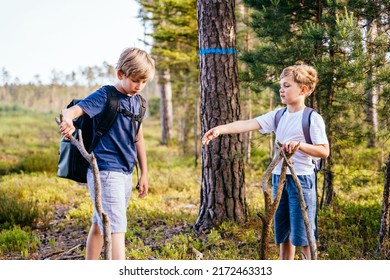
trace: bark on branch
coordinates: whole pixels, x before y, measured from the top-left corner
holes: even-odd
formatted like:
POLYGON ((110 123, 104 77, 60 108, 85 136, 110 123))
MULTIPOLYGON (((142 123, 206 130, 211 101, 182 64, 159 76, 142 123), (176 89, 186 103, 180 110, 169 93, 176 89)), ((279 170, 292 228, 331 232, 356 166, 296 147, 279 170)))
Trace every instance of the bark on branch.
POLYGON ((303 216, 306 232, 309 244, 311 256, 311 260, 316 260, 317 258, 317 252, 316 245, 313 234, 312 235, 313 231, 311 228, 308 216, 306 202, 305 204, 304 197, 302 187, 293 167, 291 163, 283 151, 282 151, 285 161, 284 161, 287 165, 289 169, 294 181, 296 186, 297 186, 302 215, 303 216))
MULTIPOLYGON (((72 136, 70 137, 70 141, 73 145, 77 147, 81 154, 87 161, 91 165, 93 173, 94 180, 95 200, 94 202, 95 208, 103 223, 104 252, 104 260, 112 260, 112 245, 111 236, 110 223, 108 215, 104 211, 102 206, 101 189, 101 184, 97 162, 93 152, 89 154, 85 148, 83 143, 82 132, 83 131, 79 130, 79 140, 72 136)), ((55 119, 59 126, 61 122, 60 119, 56 118, 55 119)))
POLYGON ((316 253, 315 242, 313 242, 311 231, 303 195, 302 188, 291 163, 289 161, 292 156, 299 148, 299 144, 295 146, 291 154, 284 153, 282 146, 278 141, 277 144, 277 155, 269 165, 262 180, 262 188, 265 200, 265 214, 260 213, 257 215, 261 218, 263 226, 259 254, 261 259, 268 259, 269 251, 269 243, 271 227, 274 216, 279 205, 286 179, 287 166, 289 168, 292 175, 297 186, 300 199, 302 214, 303 214, 305 226, 310 246, 311 256, 313 260, 316 259, 316 253), (282 159, 284 159, 279 182, 274 200, 272 202, 272 192, 268 183, 274 169, 282 159))

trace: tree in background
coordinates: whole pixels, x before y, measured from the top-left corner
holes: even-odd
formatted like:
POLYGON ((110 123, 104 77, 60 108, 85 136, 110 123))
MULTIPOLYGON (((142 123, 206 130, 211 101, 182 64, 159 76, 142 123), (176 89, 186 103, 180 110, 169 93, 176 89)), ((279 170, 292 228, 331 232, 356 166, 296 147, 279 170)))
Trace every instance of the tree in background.
MULTIPOLYGON (((155 58, 157 67, 156 76, 160 91, 160 119, 162 136, 161 134, 161 144, 167 145, 172 136, 172 123, 173 119, 172 110, 172 90, 169 66, 164 63, 166 61, 163 56, 156 55, 154 50, 152 47, 152 54, 155 58)), ((159 28, 163 28, 166 24, 166 18, 159 15, 163 13, 163 6, 160 5, 162 1, 147 0, 139 2, 143 7, 146 12, 143 17, 144 20, 148 20, 152 22, 152 31, 151 36, 157 32, 159 28)), ((168 42, 155 39, 154 45, 164 49, 168 49, 168 42)))
MULTIPOLYGON (((238 120, 240 116, 240 107, 238 81, 238 72, 236 48, 235 0, 230 0, 218 2, 212 1, 198 0, 197 4, 198 22, 198 31, 200 66, 201 104, 201 129, 203 134, 212 127, 238 120)), ((220 221, 230 221, 243 222, 246 218, 246 203, 244 179, 243 143, 241 135, 225 135, 216 139, 202 149, 202 178, 200 210, 194 228, 199 231, 208 230, 220 221)))
MULTIPOLYGON (((385 173, 384 187, 382 207, 381 224, 379 233, 379 237, 378 254, 385 254, 385 252, 389 252, 390 242, 390 155, 387 161, 385 173)), ((383 256, 388 259, 390 256, 383 256)))
POLYGON ((183 151, 188 151, 188 145, 189 133, 192 127, 198 127, 195 121, 196 111, 196 105, 199 97, 198 92, 198 85, 197 50, 196 0, 149 0, 139 2, 147 13, 143 14, 143 20, 152 23, 152 32, 148 35, 153 38, 152 47, 152 54, 156 59, 159 76, 158 77, 161 87, 161 106, 160 110, 161 114, 162 136, 162 143, 167 144, 172 137, 173 115, 174 111, 175 120, 179 128, 179 133, 183 148, 183 151))

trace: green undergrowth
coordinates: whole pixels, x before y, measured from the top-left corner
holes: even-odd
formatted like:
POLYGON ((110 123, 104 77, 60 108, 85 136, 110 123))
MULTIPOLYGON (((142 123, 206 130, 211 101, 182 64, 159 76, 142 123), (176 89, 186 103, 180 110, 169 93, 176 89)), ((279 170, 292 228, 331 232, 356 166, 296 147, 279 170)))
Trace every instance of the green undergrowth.
MULTIPOLYGON (((200 205, 201 165, 195 166, 193 155, 185 155, 177 145, 172 144, 165 146, 160 144, 159 120, 151 117, 143 124, 148 156, 149 196, 139 199, 135 188, 127 211, 128 229, 126 236, 126 258, 131 259, 164 259, 191 260, 199 258, 207 260, 220 259, 259 259, 259 243, 262 227, 258 214, 264 212, 264 199, 260 186, 264 172, 270 162, 268 138, 259 136, 253 142, 251 163, 246 165, 245 175, 248 216, 247 221, 241 224, 223 222, 207 233, 197 233, 194 229, 200 205)), ((36 235, 36 229, 43 231, 53 231, 53 222, 59 209, 65 210, 64 220, 72 221, 71 226, 87 231, 91 224, 92 206, 86 186, 56 177, 59 136, 53 114, 40 114, 16 107, 0 108, 0 259, 9 252, 16 252, 22 258, 28 259, 31 253, 39 251, 42 236, 36 235)), ((336 195, 333 205, 319 208, 318 219, 320 239, 318 243, 319 259, 332 260, 382 259, 386 257, 376 254, 380 221, 383 190, 383 165, 378 158, 378 150, 369 152, 361 147, 352 151, 346 151, 347 156, 341 163, 334 166, 336 195), (364 163, 354 162, 348 165, 348 158, 355 157, 364 163)), ((278 259, 278 249, 271 240, 269 259, 278 259)), ((320 172, 319 199, 322 195, 322 176, 320 172)), ((137 173, 133 172, 133 185, 136 185, 137 173)), ((67 227, 66 222, 59 222, 57 226, 67 227)), ((296 258, 301 259, 299 252, 296 258)))

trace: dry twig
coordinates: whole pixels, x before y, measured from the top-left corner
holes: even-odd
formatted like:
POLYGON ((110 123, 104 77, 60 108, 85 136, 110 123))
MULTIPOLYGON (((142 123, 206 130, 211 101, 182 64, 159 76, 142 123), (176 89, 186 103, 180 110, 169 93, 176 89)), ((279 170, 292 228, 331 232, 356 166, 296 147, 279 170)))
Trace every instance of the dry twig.
MULTIPOLYGON (((72 136, 69 139, 71 143, 77 147, 81 154, 88 162, 92 168, 94 180, 95 200, 94 202, 96 210, 98 214, 102 220, 103 224, 104 248, 104 257, 107 261, 112 259, 112 245, 111 236, 110 223, 108 215, 104 211, 102 206, 101 191, 101 184, 97 162, 93 152, 89 154, 85 148, 83 143, 82 132, 83 131, 79 130, 79 140, 72 136)), ((61 122, 60 119, 56 118, 56 121, 59 126, 61 122)))
POLYGON ((259 253, 261 259, 268 259, 269 249, 269 244, 270 232, 273 218, 280 202, 283 190, 285 184, 287 167, 289 168, 292 175, 297 186, 300 199, 302 213, 303 215, 311 253, 311 258, 316 260, 316 248, 311 231, 303 195, 302 188, 291 163, 289 161, 292 156, 299 148, 299 143, 294 148, 292 154, 287 154, 283 151, 281 143, 277 142, 277 155, 268 167, 262 180, 262 188, 265 200, 265 214, 260 213, 257 215, 261 218, 263 226, 260 247, 259 253), (279 182, 274 200, 272 202, 272 194, 268 185, 268 183, 274 169, 282 159, 284 159, 279 182))

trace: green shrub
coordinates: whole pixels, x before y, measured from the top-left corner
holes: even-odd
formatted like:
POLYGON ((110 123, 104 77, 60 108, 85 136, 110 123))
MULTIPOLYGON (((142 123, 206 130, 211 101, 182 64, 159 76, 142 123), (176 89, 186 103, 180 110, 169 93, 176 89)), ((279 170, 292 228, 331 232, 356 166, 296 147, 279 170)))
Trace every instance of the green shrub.
POLYGON ((58 156, 58 151, 51 149, 47 150, 31 152, 21 159, 17 167, 16 166, 17 171, 21 171, 29 173, 32 172, 48 172, 52 173, 57 172, 58 156))
POLYGON ((8 228, 14 225, 19 225, 23 227, 27 226, 34 227, 36 223, 39 216, 39 210, 37 202, 32 200, 26 201, 21 200, 11 195, 4 193, 0 193, 0 228, 8 228))
POLYGON ((15 227, 9 230, 3 230, 0 234, 0 252, 2 253, 7 252, 11 253, 12 252, 20 252, 21 256, 26 259, 31 252, 35 252, 40 244, 40 240, 31 233, 22 230, 19 226, 15 226, 15 227))

